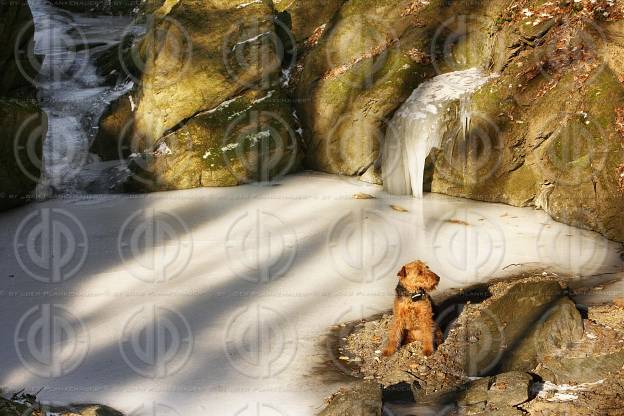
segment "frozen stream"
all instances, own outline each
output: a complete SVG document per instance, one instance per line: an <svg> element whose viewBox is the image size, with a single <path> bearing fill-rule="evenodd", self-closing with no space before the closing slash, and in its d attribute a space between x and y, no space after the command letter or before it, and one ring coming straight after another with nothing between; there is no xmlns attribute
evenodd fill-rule
<svg viewBox="0 0 624 416"><path fill-rule="evenodd" d="M391 308L397 271L403 263L420 257L442 276L442 288L463 286L495 275L512 274L528 267L584 275L622 273L619 246L595 234L556 223L543 212L427 194L423 200L386 195L379 187L334 176L309 173L287 177L280 186L190 190L138 196L98 196L46 201L0 215L1 297L0 384L4 391L45 389L39 395L44 401L105 403L135 415L267 415L305 416L317 413L325 397L337 389L336 378L324 365L329 354L321 338L332 324L364 317ZM359 191L376 195L378 199L358 200L351 197ZM397 212L388 205L399 204L410 212Z"/></svg>
<svg viewBox="0 0 624 416"><path fill-rule="evenodd" d="M385 190L394 195L413 195L418 198L423 197L423 183L426 160L432 149L441 147L444 140L452 139L459 134L465 134L465 128L470 124L470 95L491 78L476 68L439 75L422 83L396 112L388 129L384 143L382 170Z"/></svg>
<svg viewBox="0 0 624 416"><path fill-rule="evenodd" d="M119 41L128 33L139 33L141 29L133 25L131 17L87 16L64 11L51 5L45 0L29 0L35 23L35 36L34 53L43 57L38 74L32 78L39 90L39 99L41 106L48 116L48 133L44 142L43 173L39 192L43 196L53 193L79 193L92 182L97 181L98 172L112 164L100 164L95 156L88 153L90 142L97 131L97 121L109 102L121 95L130 87L130 83L113 87L105 85L104 81L96 72L94 56Z"/></svg>

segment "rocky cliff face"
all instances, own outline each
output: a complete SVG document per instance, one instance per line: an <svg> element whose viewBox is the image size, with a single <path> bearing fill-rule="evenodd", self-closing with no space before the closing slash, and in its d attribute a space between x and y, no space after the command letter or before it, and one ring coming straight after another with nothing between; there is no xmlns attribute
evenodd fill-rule
<svg viewBox="0 0 624 416"><path fill-rule="evenodd" d="M107 159L142 153L133 165L148 179L146 190L229 185L270 178L297 170L302 157L307 168L344 175L362 175L379 163L380 147L393 114L421 81L442 73L477 66L501 73L473 97L470 134L451 138L431 160L430 190L451 195L542 208L561 221L598 231L611 238L624 241L623 198L620 181L623 161L622 58L622 11L612 2L591 1L548 3L537 1L500 1L466 2L439 0L330 0L260 1L226 0L211 2L168 0L156 11L146 37L133 49L143 71L131 96L113 104L103 119L94 150ZM278 114L281 125L267 136L266 119ZM223 110L232 103L248 103L233 114ZM263 97L260 111L250 97Z"/></svg>
<svg viewBox="0 0 624 416"><path fill-rule="evenodd" d="M38 64L37 58L32 52L34 29L31 13L26 2L5 2L0 5L0 38L5 46L0 53L0 210L10 208L24 203L31 199L39 177L43 138L45 134L47 124L45 116L38 107L35 100L36 91L32 82Z"/></svg>
<svg viewBox="0 0 624 416"><path fill-rule="evenodd" d="M622 111L624 103L624 66L621 59L624 45L624 27L618 9L594 7L575 10L573 5L565 7L540 6L536 4L523 10L509 8L499 22L494 37L496 45L488 63L502 74L480 90L471 100L473 116L467 137L456 137L438 154L432 184L432 191L481 200L542 208L556 219L569 224L598 231L612 239L624 241L624 196L617 182L621 179L618 169L624 160L624 131L622 127Z"/></svg>
<svg viewBox="0 0 624 416"><path fill-rule="evenodd" d="M296 170L299 165L301 146L297 118L284 91L280 76L283 59L287 52L278 32L282 26L273 7L262 2L225 1L213 2L167 1L156 11L147 35L137 47L135 55L141 62L142 73L138 87L131 96L122 97L126 104L114 103L102 120L100 133L94 144L94 149L118 148L118 152L97 152L105 159L139 152L144 155L132 165L140 172L137 177L151 179L132 182L146 183L145 190L177 189L200 186L229 186L260 179L265 180Z"/></svg>

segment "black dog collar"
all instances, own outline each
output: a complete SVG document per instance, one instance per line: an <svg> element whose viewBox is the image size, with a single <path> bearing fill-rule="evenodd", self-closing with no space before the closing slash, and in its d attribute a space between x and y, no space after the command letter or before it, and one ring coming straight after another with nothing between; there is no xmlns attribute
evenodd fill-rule
<svg viewBox="0 0 624 416"><path fill-rule="evenodd" d="M398 284L396 288L396 292L397 296L402 297L409 297L413 302L417 302L426 299L428 295L427 294L423 289L421 289L416 292L410 292L404 287L400 284Z"/></svg>
<svg viewBox="0 0 624 416"><path fill-rule="evenodd" d="M413 302L421 301L427 297L427 294L423 291L419 291L411 294L410 297Z"/></svg>

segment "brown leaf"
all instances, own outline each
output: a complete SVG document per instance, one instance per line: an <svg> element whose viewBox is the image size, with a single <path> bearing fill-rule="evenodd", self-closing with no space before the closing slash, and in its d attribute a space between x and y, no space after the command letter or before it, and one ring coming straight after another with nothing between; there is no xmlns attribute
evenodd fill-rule
<svg viewBox="0 0 624 416"><path fill-rule="evenodd" d="M409 212L409 210L401 206L397 205L390 205L391 208L396 211L401 212Z"/></svg>
<svg viewBox="0 0 624 416"><path fill-rule="evenodd" d="M456 219L450 219L445 221L448 223L461 225L465 225L467 226L471 225L467 222L462 220Z"/></svg>
<svg viewBox="0 0 624 416"><path fill-rule="evenodd" d="M360 200L369 199L376 199L375 196L369 194L363 193L357 193L353 195L354 200L355 199L362 199Z"/></svg>

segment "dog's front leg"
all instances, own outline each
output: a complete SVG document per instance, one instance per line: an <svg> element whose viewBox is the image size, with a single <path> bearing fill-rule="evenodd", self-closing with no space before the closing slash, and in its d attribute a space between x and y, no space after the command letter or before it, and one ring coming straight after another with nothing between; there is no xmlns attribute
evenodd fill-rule
<svg viewBox="0 0 624 416"><path fill-rule="evenodd" d="M434 323L434 328L435 326L434 332L435 336L436 344L437 347L441 346L444 341L443 334L442 330L441 329L437 323Z"/></svg>
<svg viewBox="0 0 624 416"><path fill-rule="evenodd" d="M429 356L433 354L434 350L434 328L430 325L425 328L425 329L421 331L421 337L423 345L423 353L425 356Z"/></svg>
<svg viewBox="0 0 624 416"><path fill-rule="evenodd" d="M397 350L402 340L404 329L403 323L395 313L389 332L388 336L387 345L382 354L387 357L394 354Z"/></svg>

